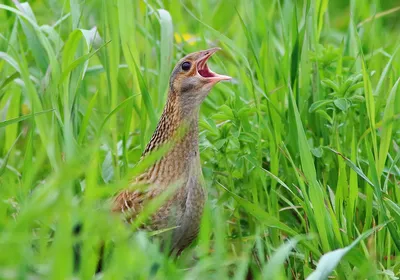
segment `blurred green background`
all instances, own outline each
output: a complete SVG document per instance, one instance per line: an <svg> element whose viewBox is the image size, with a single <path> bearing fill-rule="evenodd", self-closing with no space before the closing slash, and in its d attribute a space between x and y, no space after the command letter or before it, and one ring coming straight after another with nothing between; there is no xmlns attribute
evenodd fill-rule
<svg viewBox="0 0 400 280"><path fill-rule="evenodd" d="M222 1L204 0L139 1L123 0L18 1L4 0L0 4L0 252L0 279L13 279L285 279L398 279L400 272L400 151L400 101L399 90L400 2L393 0ZM156 125L166 99L169 75L175 63L185 54L214 46L223 48L208 62L213 71L234 77L233 82L216 85L201 107L200 134L201 161L208 192L208 200L198 241L175 260L159 252L157 240L146 233L135 230L136 225L127 225L109 212L109 199L144 168L137 162ZM106 252L102 272L94 276L102 242ZM74 264L74 249L79 243L81 259L79 265ZM74 225L82 222L82 232L78 235L73 234Z"/></svg>

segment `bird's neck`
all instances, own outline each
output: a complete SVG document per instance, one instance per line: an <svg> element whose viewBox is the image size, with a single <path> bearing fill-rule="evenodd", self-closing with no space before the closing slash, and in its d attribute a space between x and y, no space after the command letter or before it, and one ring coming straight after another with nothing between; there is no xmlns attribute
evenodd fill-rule
<svg viewBox="0 0 400 280"><path fill-rule="evenodd" d="M162 114L155 130L143 154L145 155L156 149L161 147L164 144L171 143L173 146L185 144L183 148L183 152L196 148L198 149L198 125L199 109L189 113L183 111L179 105L180 104L179 97L170 93Z"/></svg>
<svg viewBox="0 0 400 280"><path fill-rule="evenodd" d="M181 109L179 97L175 94L170 92L164 110L154 133L143 154L143 156L164 146L165 145L167 150L163 155L147 172L146 179L152 181L152 178L164 179L168 177L168 181L176 179L183 174L188 172L193 162L199 162L198 131L198 127L199 109L189 113Z"/></svg>

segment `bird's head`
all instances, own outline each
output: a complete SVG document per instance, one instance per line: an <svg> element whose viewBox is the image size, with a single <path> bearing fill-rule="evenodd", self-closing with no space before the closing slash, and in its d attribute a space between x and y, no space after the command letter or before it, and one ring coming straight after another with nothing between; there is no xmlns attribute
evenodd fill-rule
<svg viewBox="0 0 400 280"><path fill-rule="evenodd" d="M212 48L207 50L197 52L189 54L180 60L176 65L172 73L170 80L170 91L179 96L180 104L186 110L191 110L198 107L205 98L213 86L220 81L225 80L230 80L231 77L215 73L208 68L207 61L216 51L220 50L220 48Z"/></svg>

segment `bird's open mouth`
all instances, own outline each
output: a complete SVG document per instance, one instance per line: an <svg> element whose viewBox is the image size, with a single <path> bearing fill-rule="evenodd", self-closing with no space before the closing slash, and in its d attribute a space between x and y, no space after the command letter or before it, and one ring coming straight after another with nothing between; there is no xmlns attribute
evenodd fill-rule
<svg viewBox="0 0 400 280"><path fill-rule="evenodd" d="M214 82L215 83L224 80L230 80L231 78L230 76L222 75L215 73L208 68L207 61L216 51L220 50L220 48L213 48L203 52L203 54L199 60L198 58L197 65L197 70L198 74L204 78L208 79L210 82Z"/></svg>

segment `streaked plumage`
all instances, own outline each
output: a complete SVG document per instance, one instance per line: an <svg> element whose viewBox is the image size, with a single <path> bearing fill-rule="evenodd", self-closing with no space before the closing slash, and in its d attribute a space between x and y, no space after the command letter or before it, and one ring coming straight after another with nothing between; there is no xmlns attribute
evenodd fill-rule
<svg viewBox="0 0 400 280"><path fill-rule="evenodd" d="M199 107L211 89L218 81L231 79L230 77L216 74L209 70L206 63L209 57L219 49L215 48L209 50L193 53L186 56L177 63L171 76L167 102L156 129L141 158L167 143L172 145L165 154L142 174L135 179L132 185L146 185L146 189L134 190L125 190L119 193L115 198L112 211L119 212L124 212L129 220L135 219L136 215L145 207L146 203L163 192L173 184L178 184L177 189L174 193L152 216L144 228L151 230L158 230L177 226L172 231L171 250L179 253L192 242L198 232L206 195L203 184L198 143L198 129Z"/></svg>

